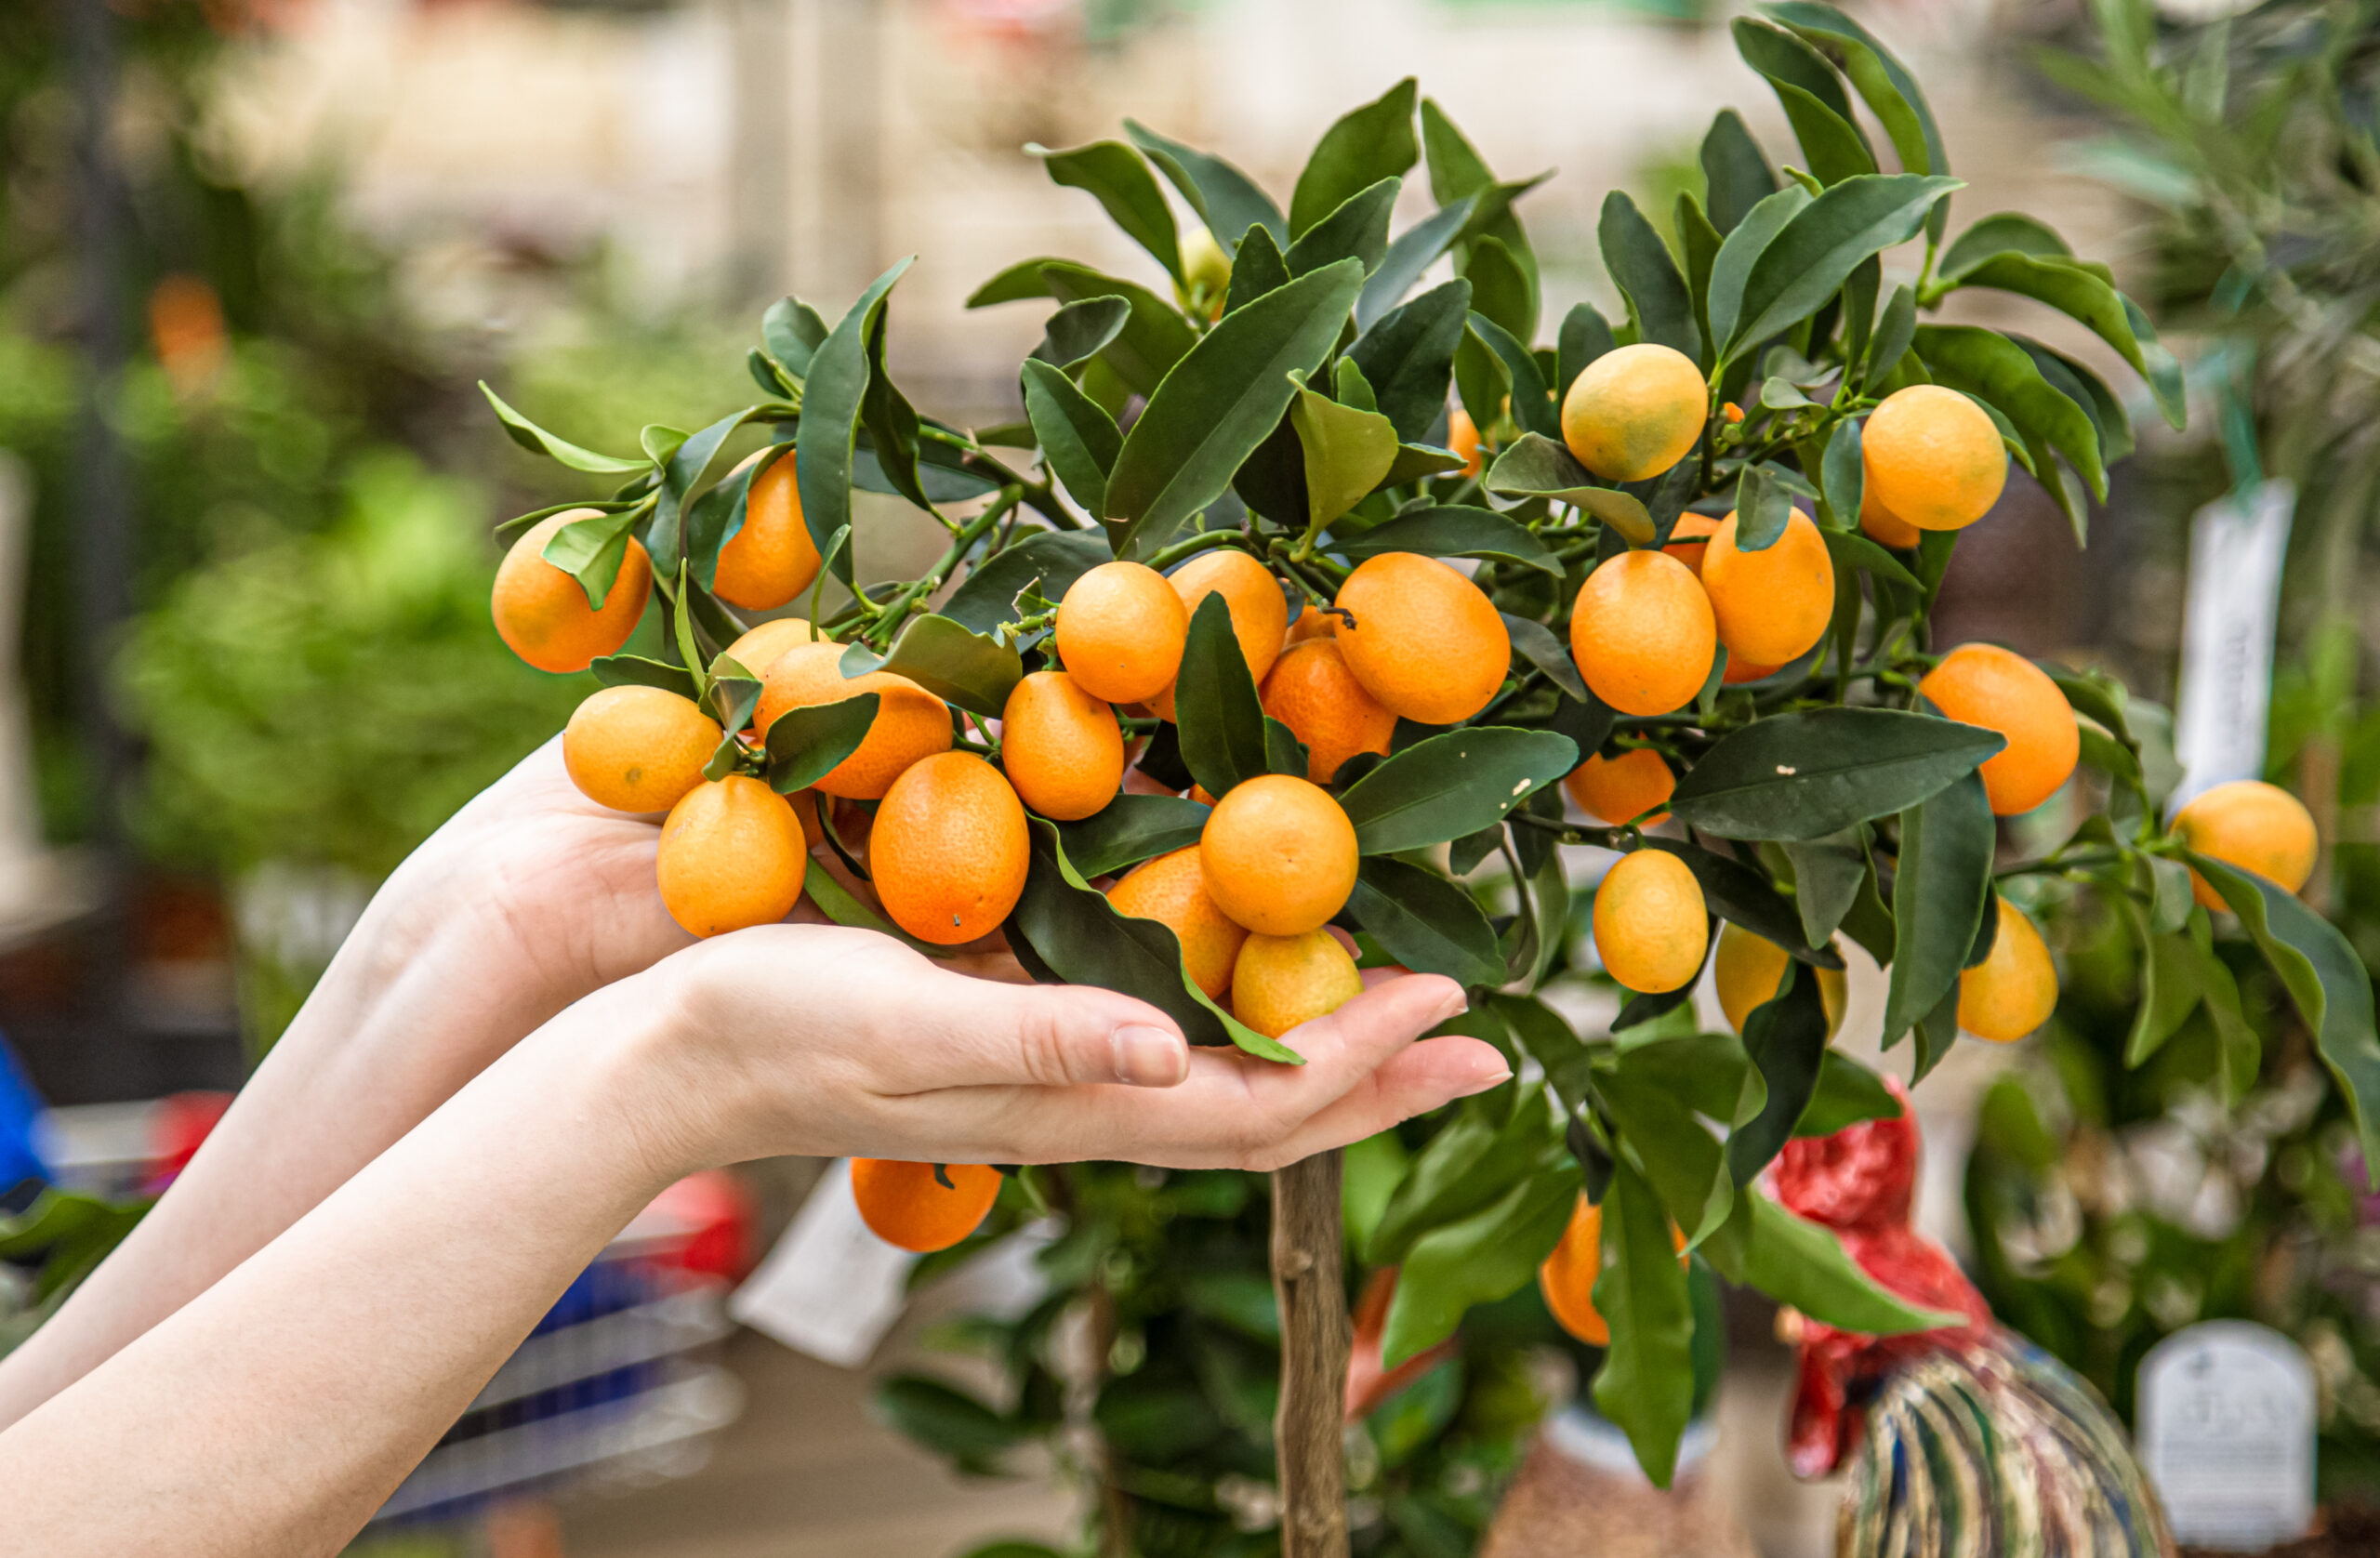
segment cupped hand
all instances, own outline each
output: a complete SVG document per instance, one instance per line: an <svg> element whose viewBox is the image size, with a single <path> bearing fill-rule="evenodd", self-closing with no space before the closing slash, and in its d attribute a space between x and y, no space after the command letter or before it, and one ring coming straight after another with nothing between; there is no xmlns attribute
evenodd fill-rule
<svg viewBox="0 0 2380 1558"><path fill-rule="evenodd" d="M734 932L682 953L604 997L647 1013L640 1088L651 1105L649 1122L677 1166L701 1166L767 1155L863 1155L925 1161L1010 1163L1120 1159L1164 1167L1269 1168L1340 1145L1509 1078L1503 1056L1475 1037L1418 1037L1462 1009L1461 989L1437 975L1375 976L1363 996L1285 1036L1307 1063L1292 1066L1185 1043L1177 1024L1152 1005L1098 987L995 984L948 970L879 933L827 926L772 926Z"/></svg>

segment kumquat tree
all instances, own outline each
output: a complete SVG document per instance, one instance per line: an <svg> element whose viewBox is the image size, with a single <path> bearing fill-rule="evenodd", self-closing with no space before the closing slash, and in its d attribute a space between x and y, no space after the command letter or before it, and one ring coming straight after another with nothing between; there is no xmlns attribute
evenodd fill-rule
<svg viewBox="0 0 2380 1558"><path fill-rule="evenodd" d="M1689 1260L1843 1331L1896 1334L1944 1322L1871 1282L1829 1231L1781 1208L1762 1175L1788 1141L1897 1112L1884 1081L1833 1049L1846 938L1889 970L1883 1036L1922 1078L1958 1036L2015 1040L2049 1016L2057 977L2036 921L1997 890L2016 876L2119 903L2149 950L2149 1027L2214 985L2209 909L2235 917L2289 992L2380 1163L2380 1056L2367 977L2337 933L2296 900L2313 854L2303 808L2269 786L2206 796L2171 827L2149 802L2123 687L1981 644L1937 644L1929 614L1955 546L2022 464L2075 521L2133 441L2120 398L2084 363L2025 336L1927 319L1962 290L2013 293L2081 323L2128 363L2178 423L2180 372L2109 271L2021 213L1953 222L1957 181L1917 83L1858 22L1800 0L1734 23L1739 48L1783 102L1804 166L1774 162L1729 111L1701 142L1707 194L1678 197L1669 242L1625 192L1605 200L1598 240L1625 317L1574 307L1544 338L1522 197L1408 79L1329 128L1282 205L1231 165L1128 121L1124 139L1032 154L1101 205L1164 274L1150 285L1058 258L1024 259L983 284L972 305L1055 304L1020 375L1022 420L968 430L915 410L885 367L892 267L835 323L796 298L773 306L747 362L760 398L693 435L649 426L639 456L597 455L495 407L522 445L622 484L612 497L521 516L494 589L496 627L531 665L601 677L564 738L571 773L606 806L663 812L657 888L681 925L705 936L780 918L799 901L936 953L997 937L1033 977L1129 991L1254 1065L1298 1065L1296 1028L1357 992L1359 962L1448 974L1472 993L1454 1026L1503 1047L1517 1079L1454 1109L1407 1168L1355 1256L1397 1273L1380 1339L1387 1367L1444 1343L1468 1310L1542 1278L1556 1316L1607 1349L1592 1393L1665 1483L1691 1407ZM1271 1244L1284 1352L1276 1439L1287 1552L1347 1551L1341 1417L1350 1340L1338 1154L1276 1171ZM859 1181L952 1208L870 1220L922 1248L962 1239L998 1193L992 1175L931 1165ZM899 495L947 530L943 554L916 578L867 580L853 489ZM2082 765L2088 818L2046 857L2003 859L1995 824L2058 793ZM1600 970L1631 994L1610 1033L1578 1034L1537 992ZM1617 851L1578 939L1563 849ZM1687 995L1712 957L1732 1032L1698 1032ZM661 658L621 653L648 608L665 620ZM1432 213L1392 234L1406 181L1426 176ZM721 475L721 448L748 427L769 442Z"/></svg>

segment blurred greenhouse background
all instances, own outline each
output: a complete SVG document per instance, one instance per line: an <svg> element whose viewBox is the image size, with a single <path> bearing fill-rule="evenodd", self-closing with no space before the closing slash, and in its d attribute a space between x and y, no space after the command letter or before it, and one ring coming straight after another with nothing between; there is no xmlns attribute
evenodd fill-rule
<svg viewBox="0 0 2380 1558"><path fill-rule="evenodd" d="M96 1107L234 1086L287 1019L380 877L471 793L554 733L593 681L525 669L489 629L494 522L553 500L550 472L503 439L476 387L483 378L536 422L596 448L630 448L647 417L699 428L748 397L733 373L762 306L791 290L833 315L892 259L919 255L892 315L892 365L919 406L964 425L1015 417L1014 363L1042 330L1038 310L965 308L980 281L1025 256L1065 252L1155 282L1156 269L1022 149L1096 139L1127 116L1223 154L1280 191L1336 110L1417 73L1501 171L1560 175L1527 199L1550 319L1581 297L1614 311L1594 234L1601 191L1628 188L1652 212L1700 179L1694 149L1713 111L1733 104L1773 144L1791 143L1784 114L1728 41L1729 7L1670 0L19 0L0 7L0 1027L52 1104ZM2271 760L2343 844L2322 891L2368 957L2380 949L2380 883L2371 862L2380 733L2357 695L2371 624L2374 185L2281 155L2214 112L2162 112L2140 72L2113 87L2043 55L2103 46L2075 0L1900 0L1854 7L1911 60L1962 160L1969 215L2024 205L2118 273L2198 359L2194 397L2239 389L2184 439L2149 416L2079 560L2066 517L2021 473L1950 574L1950 633L2121 671L2146 697L2171 701L2180 641L2188 516L2233 483L2244 448L2306 488L2283 613ZM2251 1203L2327 1276L2380 1273L2352 1204L2296 1209L2320 1144L2286 1060L2190 1146L2236 1184L2229 1221L2178 1209L2130 1261L2124 1211L2066 1169L2202 1099L2149 1073L2119 1085L2131 954L2082 941L2061 1024L2018 1055L1966 1046L1926 1091L1936 1224L1963 1223L1962 1165L1982 1104L1985 1150L1963 1204L1992 1235L1979 1262L2004 1314L2119 1338L2096 1379L2188 1317L2273 1309L2253 1278L2272 1240L2239 1209ZM970 1482L861 1419L861 1382L745 1333L725 1343L748 1406L694 1481L490 1518L471 1539L497 1556L941 1554L989 1531L1064 1532L1068 1505L1040 1481ZM1771 1558L1823 1551L1827 1510L1774 1465L1775 1396L1745 1389L1719 1407L1739 1518ZM2323 1310L2338 1460L2380 1481L2374 1316L2350 1300ZM2098 339L2020 298L1962 294L2055 345L2131 385ZM2275 317L2208 302L2252 262L2289 272L2307 309ZM2240 26L2241 70L2283 71L2299 7L2267 6ZM2371 160L2366 25L2331 133ZM761 1233L782 1227L816 1166L760 1171ZM906 1357L964 1297L944 1296L896 1330L884 1357ZM2019 1272L1997 1235L2018 1222L2034 1250L2059 1217L2067 1241ZM2175 0L2154 21L2172 35L2229 7ZM450 1551L427 1528L375 1551Z"/></svg>

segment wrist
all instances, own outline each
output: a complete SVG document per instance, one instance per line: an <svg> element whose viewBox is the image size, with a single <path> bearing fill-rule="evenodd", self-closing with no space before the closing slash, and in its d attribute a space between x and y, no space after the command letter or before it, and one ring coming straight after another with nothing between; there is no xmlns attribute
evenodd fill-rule
<svg viewBox="0 0 2380 1558"><path fill-rule="evenodd" d="M749 1156L734 1148L738 1134L729 1106L739 1090L714 1074L703 1031L684 997L684 971L668 960L594 992L546 1025L533 1039L586 1087L588 1099L657 1193L686 1175Z"/></svg>

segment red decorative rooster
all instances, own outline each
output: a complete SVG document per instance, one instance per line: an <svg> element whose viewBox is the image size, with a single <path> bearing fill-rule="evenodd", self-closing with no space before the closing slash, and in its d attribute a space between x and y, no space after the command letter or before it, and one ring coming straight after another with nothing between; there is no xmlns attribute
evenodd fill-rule
<svg viewBox="0 0 2380 1558"><path fill-rule="evenodd" d="M1775 1171L1778 1196L1789 1209L1837 1231L1847 1251L1874 1280L1907 1301L1967 1315L1966 1324L1903 1337L1866 1338L1805 1320L1787 1447L1792 1470L1804 1478L1825 1475L1848 1460L1849 1477L1838 1522L1837 1558L2169 1558L2175 1548L2157 1502L2118 1422L2092 1389L2055 1358L1994 1322L1985 1301L1947 1253L1910 1225L1920 1135L1898 1086L1902 1114L1787 1145Z"/></svg>

